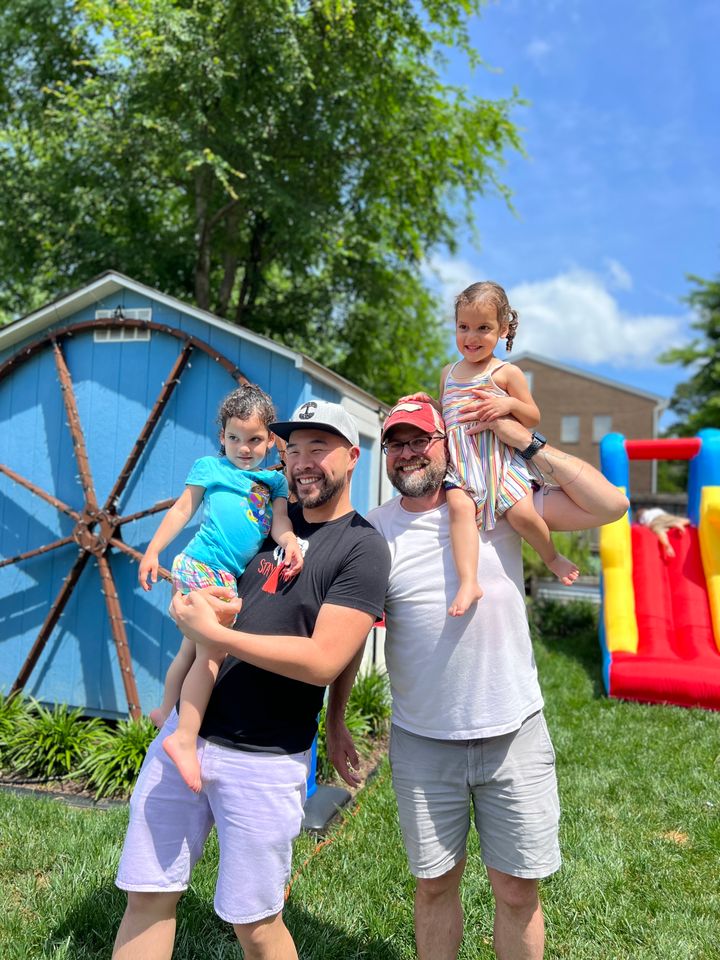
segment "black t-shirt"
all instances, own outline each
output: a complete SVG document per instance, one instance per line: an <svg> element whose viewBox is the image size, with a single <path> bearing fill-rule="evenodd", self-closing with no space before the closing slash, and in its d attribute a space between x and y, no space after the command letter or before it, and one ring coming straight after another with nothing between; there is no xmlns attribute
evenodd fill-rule
<svg viewBox="0 0 720 960"><path fill-rule="evenodd" d="M236 624L236 630L253 634L307 637L312 635L320 608L325 603L361 610L378 618L382 616L390 564L389 550L384 539L363 517L353 511L336 520L315 524L306 522L299 506L293 503L288 510L297 537L306 543L303 569L296 578L279 582L275 594L261 590L276 567L276 543L269 537L239 579L238 586L243 605ZM242 750L278 753L296 753L309 748L317 730L317 716L323 704L324 688L281 676L228 656L223 663L200 730L200 736L212 742Z"/></svg>

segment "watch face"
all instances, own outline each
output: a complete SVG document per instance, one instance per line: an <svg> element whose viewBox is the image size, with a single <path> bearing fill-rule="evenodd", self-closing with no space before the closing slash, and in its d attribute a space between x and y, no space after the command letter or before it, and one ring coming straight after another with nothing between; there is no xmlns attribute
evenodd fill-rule
<svg viewBox="0 0 720 960"><path fill-rule="evenodd" d="M546 445L547 441L545 436L538 432L533 432L533 443L537 445Z"/></svg>

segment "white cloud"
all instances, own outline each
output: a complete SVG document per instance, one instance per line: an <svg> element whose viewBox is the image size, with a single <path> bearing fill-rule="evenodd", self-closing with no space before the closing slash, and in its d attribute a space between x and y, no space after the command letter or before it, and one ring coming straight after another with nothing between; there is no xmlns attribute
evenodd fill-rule
<svg viewBox="0 0 720 960"><path fill-rule="evenodd" d="M634 314L622 309L613 291L632 289L632 276L618 261L606 258L604 274L575 268L542 281L523 283L507 288L510 303L519 312L520 324L514 347L517 353L528 351L569 363L607 364L616 367L653 367L660 353L681 343L686 337L688 315ZM427 264L424 271L427 282L439 293L446 321L452 323L454 297L470 284L487 278L482 269L468 260L448 258L436 254Z"/></svg>
<svg viewBox="0 0 720 960"><path fill-rule="evenodd" d="M517 285L508 291L510 302L519 313L520 321L516 344L519 351L532 351L559 360L610 364L618 366L629 364L644 366L653 364L660 352L678 344L678 331L684 327L684 318L676 316L650 315L635 315L624 312L599 275L576 268L547 280Z"/></svg>
<svg viewBox="0 0 720 960"><path fill-rule="evenodd" d="M609 258L605 261L610 280L610 285L618 289L625 290L631 290L633 285L632 277L628 271L624 267L624 266L614 259Z"/></svg>
<svg viewBox="0 0 720 960"><path fill-rule="evenodd" d="M551 51L551 45L545 40L539 38L535 38L526 45L524 51L525 55L534 63L538 65L543 62Z"/></svg>

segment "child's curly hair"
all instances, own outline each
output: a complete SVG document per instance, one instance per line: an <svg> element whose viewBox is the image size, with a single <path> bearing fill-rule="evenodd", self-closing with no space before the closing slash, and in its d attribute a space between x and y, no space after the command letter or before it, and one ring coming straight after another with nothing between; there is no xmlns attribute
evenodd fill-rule
<svg viewBox="0 0 720 960"><path fill-rule="evenodd" d="M218 410L217 422L221 429L224 429L228 420L234 418L244 421L255 415L267 427L276 420L276 413L274 405L270 397L256 384L247 383L238 388L224 398Z"/></svg>
<svg viewBox="0 0 720 960"><path fill-rule="evenodd" d="M506 352L511 352L518 325L518 312L510 307L506 292L500 285L492 281L485 281L471 284L455 298L455 317L456 323L459 309L467 307L472 309L476 304L489 301L495 305L500 329L507 327L506 344Z"/></svg>

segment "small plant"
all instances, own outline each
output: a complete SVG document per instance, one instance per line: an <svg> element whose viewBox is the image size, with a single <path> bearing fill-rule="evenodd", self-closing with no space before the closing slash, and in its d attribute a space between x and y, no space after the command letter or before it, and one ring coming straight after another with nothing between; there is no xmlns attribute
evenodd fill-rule
<svg viewBox="0 0 720 960"><path fill-rule="evenodd" d="M591 636L595 636L597 632L598 612L597 605L581 600L565 603L549 600L533 603L530 609L531 624L535 632L539 635L553 638Z"/></svg>
<svg viewBox="0 0 720 960"><path fill-rule="evenodd" d="M23 720L27 717L29 709L27 700L19 693L7 695L0 694L0 767L5 767L10 746Z"/></svg>
<svg viewBox="0 0 720 960"><path fill-rule="evenodd" d="M573 531L569 532L553 532L552 539L556 550L574 562L579 567L581 575L597 575L599 571L599 558L593 552L591 548L591 539L589 531ZM543 578L552 576L545 564L539 556L524 540L522 546L522 551L524 574L526 581L533 577Z"/></svg>
<svg viewBox="0 0 720 960"><path fill-rule="evenodd" d="M387 673L374 666L371 669L357 677L349 698L349 709L355 710L367 718L371 736L375 737L382 736L387 730L391 714L391 703L389 685Z"/></svg>
<svg viewBox="0 0 720 960"><path fill-rule="evenodd" d="M82 718L82 708L71 710L64 704L56 704L51 708L43 706L36 701L30 701L30 707L26 714L20 717L15 731L8 740L6 755L8 764L17 773L21 772L29 776L41 776L48 779L64 777L74 772L102 728L102 722L96 718L88 720Z"/></svg>
<svg viewBox="0 0 720 960"><path fill-rule="evenodd" d="M125 720L120 722L115 729L105 728L95 740L79 769L79 773L87 778L88 788L95 790L96 799L106 796L127 795L132 789L150 744L157 734L157 729L147 717L142 717L138 720Z"/></svg>
<svg viewBox="0 0 720 960"><path fill-rule="evenodd" d="M354 741L359 754L369 753L368 737L370 729L370 723L367 717L349 703L345 715L345 723ZM316 772L319 779L327 781L334 777L334 768L328 757L326 737L326 707L323 706L318 723L317 756L317 763Z"/></svg>

